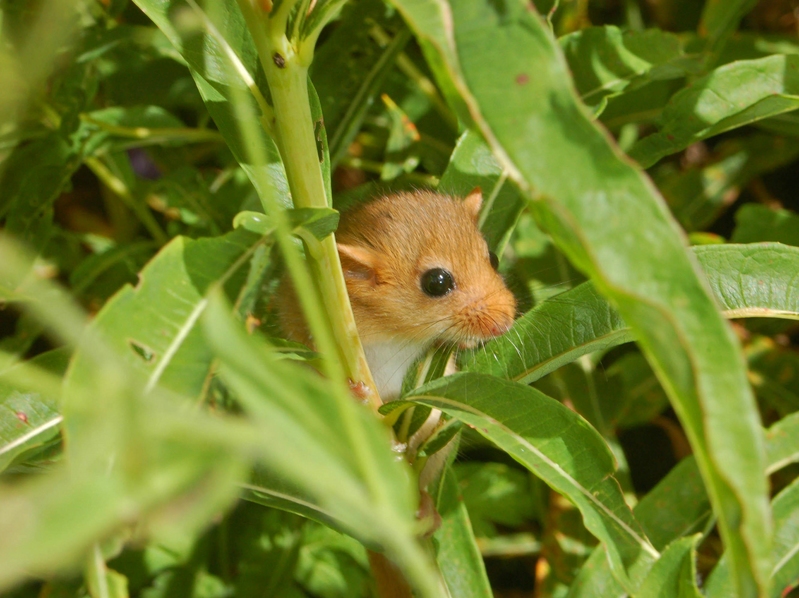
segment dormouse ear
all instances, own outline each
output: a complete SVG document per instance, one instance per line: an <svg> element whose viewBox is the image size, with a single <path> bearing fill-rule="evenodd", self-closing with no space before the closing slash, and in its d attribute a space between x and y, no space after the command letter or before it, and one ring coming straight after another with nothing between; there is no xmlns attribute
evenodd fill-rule
<svg viewBox="0 0 799 598"><path fill-rule="evenodd" d="M480 187L475 187L466 197L464 200L465 205L475 221L477 223L479 215L483 199L482 192Z"/></svg>
<svg viewBox="0 0 799 598"><path fill-rule="evenodd" d="M344 270L345 278L353 278L363 280L372 280L376 283L377 274L378 258L377 254L369 249L352 245L341 244L337 244L337 248L342 264Z"/></svg>

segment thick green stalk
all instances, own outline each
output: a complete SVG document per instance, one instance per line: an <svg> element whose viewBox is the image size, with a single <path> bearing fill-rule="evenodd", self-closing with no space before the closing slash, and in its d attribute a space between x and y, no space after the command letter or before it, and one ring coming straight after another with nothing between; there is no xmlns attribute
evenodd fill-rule
<svg viewBox="0 0 799 598"><path fill-rule="evenodd" d="M324 180L320 163L308 93L308 70L313 56L312 39L306 39L299 43L294 43L285 37L285 24L290 2L285 2L281 9L282 14L271 15L268 20L257 13L257 9L244 0L241 5L250 26L269 85L274 109L274 121L271 123L285 168L295 207L328 207ZM334 236L330 235L314 247L306 246L307 262L324 308L324 322L321 327L311 326L319 349L340 364L340 375L355 382L364 382L372 391L367 398L375 409L381 405L360 342L345 285Z"/></svg>

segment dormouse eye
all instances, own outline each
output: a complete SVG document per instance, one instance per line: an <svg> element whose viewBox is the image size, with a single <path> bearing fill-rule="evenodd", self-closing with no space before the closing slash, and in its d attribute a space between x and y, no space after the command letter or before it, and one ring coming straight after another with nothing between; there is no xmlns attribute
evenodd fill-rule
<svg viewBox="0 0 799 598"><path fill-rule="evenodd" d="M490 263L492 267L495 271L498 269L499 261L497 255L493 252L489 252L489 257Z"/></svg>
<svg viewBox="0 0 799 598"><path fill-rule="evenodd" d="M429 297L441 297L447 294L454 289L455 285L454 280L450 272L440 268L434 268L423 273L420 279L421 288Z"/></svg>

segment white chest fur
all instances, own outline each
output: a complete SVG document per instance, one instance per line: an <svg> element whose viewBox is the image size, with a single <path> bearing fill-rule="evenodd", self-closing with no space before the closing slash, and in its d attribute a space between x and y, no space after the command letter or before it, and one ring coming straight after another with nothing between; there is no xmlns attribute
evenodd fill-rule
<svg viewBox="0 0 799 598"><path fill-rule="evenodd" d="M408 369L424 349L425 345L387 340L364 345L364 351L373 377L382 400L385 402L399 398L403 380Z"/></svg>

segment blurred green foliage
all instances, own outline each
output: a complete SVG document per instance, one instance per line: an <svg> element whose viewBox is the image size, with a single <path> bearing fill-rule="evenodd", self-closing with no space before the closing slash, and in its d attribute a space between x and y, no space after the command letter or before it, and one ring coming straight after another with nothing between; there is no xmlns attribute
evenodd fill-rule
<svg viewBox="0 0 799 598"><path fill-rule="evenodd" d="M799 16L792 0L534 0L427 0L204 0L40 0L36 2L0 1L0 482L0 591L10 597L353 597L386 595L370 571L370 552L385 552L423 596L510 597L710 596L784 596L799 583L799 214ZM442 525L424 540L413 470L391 451L391 432L373 411L349 401L342 380L324 380L338 358L280 339L272 298L285 266L277 251L303 239L312 268L338 219L329 207L297 205L297 165L281 128L312 131L313 165L333 208L344 209L379 192L428 186L459 196L481 186L485 199L480 226L519 302L519 320L506 336L457 356L461 375L428 383L381 410L395 418L406 408L435 407L464 425L457 458L430 492ZM281 34L298 51L316 46L309 72L308 123L276 111L275 58L261 62L275 31L253 24L253 14L267 24L286 17Z"/></svg>

